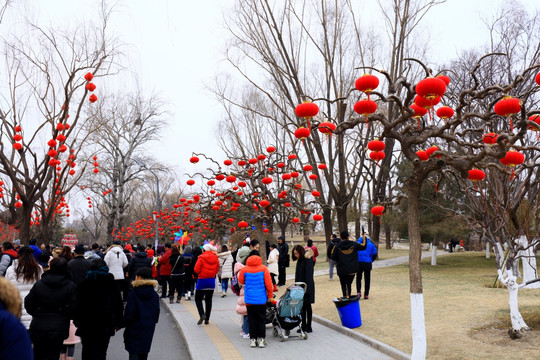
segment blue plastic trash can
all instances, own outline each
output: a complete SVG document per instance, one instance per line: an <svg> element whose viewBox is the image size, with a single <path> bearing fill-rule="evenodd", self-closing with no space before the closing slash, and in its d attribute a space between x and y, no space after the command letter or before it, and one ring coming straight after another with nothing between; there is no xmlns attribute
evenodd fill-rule
<svg viewBox="0 0 540 360"><path fill-rule="evenodd" d="M360 301L360 296L358 295L347 299L339 298L334 298L334 303L338 311L342 325L348 328L353 328L360 327L362 324L360 308L359 299Z"/></svg>

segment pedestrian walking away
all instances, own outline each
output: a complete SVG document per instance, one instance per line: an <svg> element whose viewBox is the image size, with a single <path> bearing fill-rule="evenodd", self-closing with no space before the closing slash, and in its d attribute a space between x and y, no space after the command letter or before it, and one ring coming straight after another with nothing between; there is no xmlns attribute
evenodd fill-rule
<svg viewBox="0 0 540 360"><path fill-rule="evenodd" d="M120 241L114 241L112 245L105 251L104 260L106 264L109 269L109 273L111 273L115 279L115 283L122 295L123 302L127 302L127 296L129 289L129 284L125 278L125 274L124 270L128 265L128 260L125 254L122 249Z"/></svg>
<svg viewBox="0 0 540 360"><path fill-rule="evenodd" d="M14 245L10 242L4 242L2 245L2 250L1 252L2 254L0 258L0 276L5 276L7 269L11 266L13 262L18 256L17 252L14 249Z"/></svg>
<svg viewBox="0 0 540 360"><path fill-rule="evenodd" d="M340 281L343 297L348 299L351 295L352 291L351 287L358 268L358 260L357 251L366 249L366 245L365 242L362 244L349 240L349 234L347 230L343 230L340 234L341 241L334 247L331 256L337 263L337 270Z"/></svg>
<svg viewBox="0 0 540 360"><path fill-rule="evenodd" d="M219 260L217 256L217 250L212 244L205 244L203 247L204 252L199 256L195 265L194 271L198 276L196 287L195 300L200 318L197 324L200 325L204 322L205 324L209 324L212 306L212 299L216 283L215 279L219 269ZM203 307L203 299L205 303Z"/></svg>
<svg viewBox="0 0 540 360"><path fill-rule="evenodd" d="M240 290L238 294L238 297L236 309L236 313L242 316L242 323L240 335L244 338L249 338L249 324L247 316L247 308L245 302L245 293L243 284L238 283ZM234 268L234 274L238 280L238 275L241 269L245 266L245 262L249 252L238 251Z"/></svg>
<svg viewBox="0 0 540 360"><path fill-rule="evenodd" d="M128 268L128 276L130 283L135 279L135 275L139 269L144 268L149 268L151 271L152 263L152 259L149 259L144 246L141 245L137 247L137 251L130 262Z"/></svg>
<svg viewBox="0 0 540 360"><path fill-rule="evenodd" d="M169 262L170 257L172 252L172 247L170 243L165 243L165 250L164 254L160 255L158 258L158 262L160 266L159 274L161 279L160 284L162 288L161 298L166 298L168 295L168 287L170 287L170 279L172 266Z"/></svg>
<svg viewBox="0 0 540 360"><path fill-rule="evenodd" d="M270 247L271 250L268 259L268 270L269 270L274 288L274 292L278 290L277 287L275 277L278 276L279 272L279 264L278 266L279 258L279 252L277 249L277 245L275 244L271 244Z"/></svg>
<svg viewBox="0 0 540 360"><path fill-rule="evenodd" d="M364 299L368 300L369 296L371 279L372 262L376 259L377 253L377 249L374 243L369 239L369 234L365 233L356 241L361 244L366 243L366 249L357 252L358 256L358 267L356 279L356 284L357 294L360 295L362 287L361 284L363 277L365 282L364 291Z"/></svg>
<svg viewBox="0 0 540 360"><path fill-rule="evenodd" d="M283 235L278 238L278 249L279 253L278 268L278 286L284 286L286 283L286 269L290 264L290 258L288 246Z"/></svg>
<svg viewBox="0 0 540 360"><path fill-rule="evenodd" d="M331 256L333 249L340 241L338 237L334 234L331 235L331 240L328 246L327 251L327 257L329 264L329 280L333 280L334 268L337 264L336 261L331 258Z"/></svg>
<svg viewBox="0 0 540 360"><path fill-rule="evenodd" d="M179 303L181 302L185 271L185 262L184 258L180 252L179 247L175 244L172 248L170 257L169 262L171 266L171 273L169 293L169 300L171 304L174 302L174 296L176 291L177 295L176 302Z"/></svg>
<svg viewBox="0 0 540 360"><path fill-rule="evenodd" d="M230 251L229 252L228 246L224 244L221 249L221 251L218 255L219 260L220 264L219 278L221 279L222 293L221 297L227 296L227 292L229 284L229 280L233 277L233 258Z"/></svg>

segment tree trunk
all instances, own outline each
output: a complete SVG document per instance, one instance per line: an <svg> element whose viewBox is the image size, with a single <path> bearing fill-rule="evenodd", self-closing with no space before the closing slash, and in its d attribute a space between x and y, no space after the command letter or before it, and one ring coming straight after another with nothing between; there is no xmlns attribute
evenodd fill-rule
<svg viewBox="0 0 540 360"><path fill-rule="evenodd" d="M486 259L489 259L490 257L490 243L486 241Z"/></svg>
<svg viewBox="0 0 540 360"><path fill-rule="evenodd" d="M536 259L533 249L533 246L529 246L526 236L522 235L516 242L518 244L522 246L526 250L521 250L517 253L522 262L523 274L523 283L539 278L538 277ZM540 282L536 282L525 286L524 288L540 288Z"/></svg>
<svg viewBox="0 0 540 360"><path fill-rule="evenodd" d="M336 207L336 212L339 230L340 231L347 230L348 228L347 213L347 205L345 204L340 205L342 206Z"/></svg>
<svg viewBox="0 0 540 360"><path fill-rule="evenodd" d="M21 245L23 244L27 245L29 242L31 234L30 228L30 224L32 212L32 206L23 206L20 210L20 214L17 210L17 224L19 228L19 238L21 241Z"/></svg>
<svg viewBox="0 0 540 360"><path fill-rule="evenodd" d="M392 248L391 235L391 227L385 222L384 226L385 234L385 241L386 249L390 249Z"/></svg>
<svg viewBox="0 0 540 360"><path fill-rule="evenodd" d="M419 220L419 202L421 182L413 176L407 184L408 196L408 230L410 242L409 263L410 288L411 306L411 321L413 344L413 349L411 359L425 359L426 355L426 346L427 348L424 313L423 292L421 269L421 240Z"/></svg>
<svg viewBox="0 0 540 360"><path fill-rule="evenodd" d="M437 246L435 245L432 246L431 264L433 266L437 265Z"/></svg>
<svg viewBox="0 0 540 360"><path fill-rule="evenodd" d="M331 210L326 208L324 208L322 213L323 217L323 222L325 234L326 248L328 248L328 246L331 240L331 236L333 232L331 214Z"/></svg>
<svg viewBox="0 0 540 360"><path fill-rule="evenodd" d="M511 265L510 268L505 268L504 273L499 269L499 280L507 287L509 295L509 304L511 320L512 329L516 331L529 330L529 328L523 319L519 311L518 300L518 291L519 287L516 281L517 280L512 270Z"/></svg>

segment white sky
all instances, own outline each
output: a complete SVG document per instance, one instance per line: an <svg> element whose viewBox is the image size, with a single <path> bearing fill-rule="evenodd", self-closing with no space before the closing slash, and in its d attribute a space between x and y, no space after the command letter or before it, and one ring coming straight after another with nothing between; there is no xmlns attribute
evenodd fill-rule
<svg viewBox="0 0 540 360"><path fill-rule="evenodd" d="M133 72L137 74L139 86L149 92L155 91L171 105L170 127L165 128L160 143L153 145L150 151L156 158L169 164L181 174L190 169L188 160L192 151L213 154L220 160L224 159L216 146L215 129L222 112L221 107L204 85L211 85L223 67L223 50L227 34L221 27L224 9L230 8L235 0L207 0L203 1L169 0L152 1L144 0L120 0L111 21L111 29L118 34L122 41L130 45L128 49L131 55L130 62ZM502 0L448 0L445 4L434 7L423 24L430 29L432 52L442 60L451 59L457 52L485 43L488 34L480 20L480 15L487 17L501 4ZM97 17L97 0L26 0L13 6L7 11L6 17L20 16L23 6L43 24L66 22L75 23ZM540 0L524 0L523 4L529 10L539 9ZM124 80L120 86L133 86Z"/></svg>

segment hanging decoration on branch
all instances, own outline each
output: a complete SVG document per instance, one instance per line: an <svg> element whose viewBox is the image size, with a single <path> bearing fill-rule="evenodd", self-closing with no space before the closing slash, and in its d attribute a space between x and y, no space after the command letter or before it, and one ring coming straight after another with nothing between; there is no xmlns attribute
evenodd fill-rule
<svg viewBox="0 0 540 360"><path fill-rule="evenodd" d="M475 190L477 190L477 183L478 181L482 181L485 177L485 173L483 170L477 169L472 169L468 171L468 176L469 180L473 181Z"/></svg>
<svg viewBox="0 0 540 360"><path fill-rule="evenodd" d="M413 118L417 119L418 129L421 130L420 118L427 114L427 109L424 108L419 106L415 103L413 103L410 107L414 112Z"/></svg>
<svg viewBox="0 0 540 360"><path fill-rule="evenodd" d="M295 111L295 113L297 116L305 119L307 124L307 128L310 128L310 121L313 117L317 115L319 111L319 107L316 104L309 101L306 101L296 106Z"/></svg>
<svg viewBox="0 0 540 360"><path fill-rule="evenodd" d="M359 114L365 117L365 122L367 127L369 127L368 118L368 116L374 113L377 109L377 104L373 101L368 98L369 99L363 99L355 103L354 107L354 111Z"/></svg>
<svg viewBox="0 0 540 360"><path fill-rule="evenodd" d="M376 205L378 206L374 206L371 210L371 214L374 216L378 216L379 218L379 222L381 221L380 217L384 214L385 210L385 207L381 205Z"/></svg>
<svg viewBox="0 0 540 360"><path fill-rule="evenodd" d="M520 112L521 110L521 101L520 99L507 96L497 102L494 106L494 110L497 115L509 118L510 123L511 131L513 131L513 125L512 116Z"/></svg>
<svg viewBox="0 0 540 360"><path fill-rule="evenodd" d="M323 122L318 125L318 131L323 134L328 135L331 137L333 133L336 129L337 127L334 123L328 122Z"/></svg>
<svg viewBox="0 0 540 360"><path fill-rule="evenodd" d="M365 93L367 96L369 101L370 97L370 94L373 90L377 88L379 84L379 80L377 76L370 74L364 74L355 81L355 88L360 91Z"/></svg>
<svg viewBox="0 0 540 360"><path fill-rule="evenodd" d="M500 162L504 165L509 166L512 168L512 172L511 179L512 180L515 176L514 168L519 165L523 163L525 158L523 154L517 151L511 150L507 152L506 156L500 159Z"/></svg>

